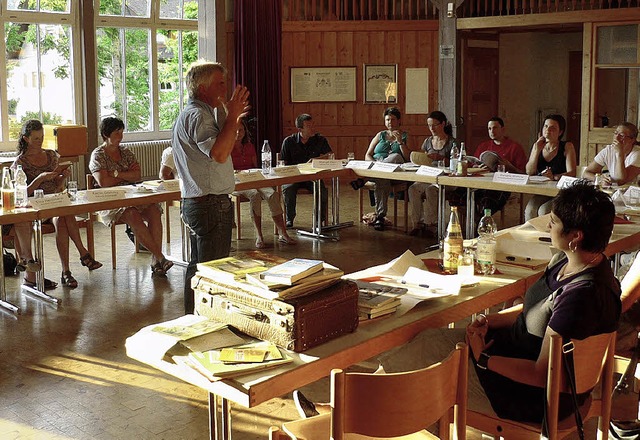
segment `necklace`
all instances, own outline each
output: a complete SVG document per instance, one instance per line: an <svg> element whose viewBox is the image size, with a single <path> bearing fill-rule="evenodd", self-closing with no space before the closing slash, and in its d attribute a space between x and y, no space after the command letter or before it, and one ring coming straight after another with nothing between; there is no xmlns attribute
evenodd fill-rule
<svg viewBox="0 0 640 440"><path fill-rule="evenodd" d="M584 270L592 264L599 258L601 254L599 253L598 253L588 262L578 269L568 273L564 273L565 269L566 271L567 264L564 265L557 277L557 281L561 281L563 279L573 275L580 272Z"/></svg>

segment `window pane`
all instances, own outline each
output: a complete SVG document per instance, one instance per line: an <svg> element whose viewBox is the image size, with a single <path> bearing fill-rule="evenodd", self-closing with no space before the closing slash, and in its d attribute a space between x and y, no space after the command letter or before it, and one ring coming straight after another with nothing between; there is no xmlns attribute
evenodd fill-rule
<svg viewBox="0 0 640 440"><path fill-rule="evenodd" d="M5 23L6 58L7 62L7 96L9 104L9 117L10 139L17 139L21 123L28 119L38 119L46 124L75 123L75 115L73 80L71 65L71 30L69 26L59 25L41 25L18 23Z"/></svg>
<svg viewBox="0 0 640 440"><path fill-rule="evenodd" d="M159 125L159 130L170 130L182 107L180 103L184 103L185 92L181 88L181 82L189 65L197 59L198 52L197 31L159 30L157 36L158 57Z"/></svg>
<svg viewBox="0 0 640 440"><path fill-rule="evenodd" d="M24 10L33 11L62 12L69 13L70 4L70 0L39 0L39 10L37 0L8 0L7 5L7 10Z"/></svg>
<svg viewBox="0 0 640 440"><path fill-rule="evenodd" d="M197 20L198 10L198 2L193 0L165 0L160 3L160 18L189 19Z"/></svg>
<svg viewBox="0 0 640 440"><path fill-rule="evenodd" d="M638 62L638 25L626 25L624 26L603 26L598 28L597 47L597 64L625 64L630 63L634 64Z"/></svg>
<svg viewBox="0 0 640 440"><path fill-rule="evenodd" d="M150 0L125 0L123 4L123 0L100 0L100 15L124 16L137 17L150 17Z"/></svg>
<svg viewBox="0 0 640 440"><path fill-rule="evenodd" d="M98 56L98 74L100 86L99 98L100 106L100 117L114 116L122 118L125 122L127 131L147 131L152 130L150 90L150 58L149 31L141 29L99 28L97 32Z"/></svg>

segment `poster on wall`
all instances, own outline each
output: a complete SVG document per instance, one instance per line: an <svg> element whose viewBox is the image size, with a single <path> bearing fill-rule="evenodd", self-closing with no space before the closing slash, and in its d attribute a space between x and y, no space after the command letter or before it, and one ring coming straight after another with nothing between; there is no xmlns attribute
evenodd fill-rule
<svg viewBox="0 0 640 440"><path fill-rule="evenodd" d="M363 70L364 72L364 103L397 103L397 64L385 65L365 65Z"/></svg>
<svg viewBox="0 0 640 440"><path fill-rule="evenodd" d="M291 79L291 102L335 102L356 101L356 67L291 67L290 73Z"/></svg>
<svg viewBox="0 0 640 440"><path fill-rule="evenodd" d="M405 70L406 78L406 89L405 94L406 98L405 107L405 114L429 114L428 106L429 88L428 68L408 68Z"/></svg>

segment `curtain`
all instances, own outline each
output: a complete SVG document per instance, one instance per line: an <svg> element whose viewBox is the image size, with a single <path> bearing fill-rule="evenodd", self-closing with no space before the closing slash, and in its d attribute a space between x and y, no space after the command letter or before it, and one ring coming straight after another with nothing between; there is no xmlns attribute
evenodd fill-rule
<svg viewBox="0 0 640 440"><path fill-rule="evenodd" d="M281 88L281 0L235 0L234 19L235 58L234 63L235 84L242 84L249 88L252 109L248 119L257 118L250 127L255 126L254 141L259 151L264 139L269 140L272 152L279 152L283 138Z"/></svg>

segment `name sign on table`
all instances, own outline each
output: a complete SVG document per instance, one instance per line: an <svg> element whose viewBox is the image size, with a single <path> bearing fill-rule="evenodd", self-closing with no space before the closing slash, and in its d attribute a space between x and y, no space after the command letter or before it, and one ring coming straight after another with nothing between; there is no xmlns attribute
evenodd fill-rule
<svg viewBox="0 0 640 440"><path fill-rule="evenodd" d="M387 163L379 161L375 162L371 168L371 170L389 172L394 172L401 168L399 164L391 163Z"/></svg>
<svg viewBox="0 0 640 440"><path fill-rule="evenodd" d="M71 205L71 201L67 193L58 193L54 194L46 195L41 198L30 198L29 200L32 207L37 210L60 207L69 206Z"/></svg>
<svg viewBox="0 0 640 440"><path fill-rule="evenodd" d="M87 190L85 194L87 202L99 202L103 201L112 200L124 199L126 196L126 190L118 188L102 188L100 189Z"/></svg>
<svg viewBox="0 0 640 440"><path fill-rule="evenodd" d="M434 176L438 176L444 173L444 170L440 168L423 165L422 165L417 169L416 173L417 175Z"/></svg>
<svg viewBox="0 0 640 440"><path fill-rule="evenodd" d="M312 159L312 167L318 169L342 169L343 167L342 160L319 159Z"/></svg>
<svg viewBox="0 0 640 440"><path fill-rule="evenodd" d="M261 180L265 180L265 176L262 174L261 170L244 170L238 172L234 174L235 182L238 183L254 181Z"/></svg>
<svg viewBox="0 0 640 440"><path fill-rule="evenodd" d="M351 169L363 169L365 170L371 168L374 162L370 161L360 160L350 160L345 167Z"/></svg>
<svg viewBox="0 0 640 440"><path fill-rule="evenodd" d="M271 173L271 175L279 177L281 177L299 175L301 174L299 167L295 165L290 165L292 166L287 166L272 168Z"/></svg>
<svg viewBox="0 0 640 440"><path fill-rule="evenodd" d="M172 179L170 180L166 180L162 181L158 188L159 190L170 191L180 191L180 181L177 179Z"/></svg>
<svg viewBox="0 0 640 440"><path fill-rule="evenodd" d="M576 180L579 178L563 175L560 179L557 184L557 189L562 189L567 187L573 185Z"/></svg>
<svg viewBox="0 0 640 440"><path fill-rule="evenodd" d="M520 174L501 172L495 172L493 176L493 182L520 185L526 185L528 181L529 177L527 174Z"/></svg>

